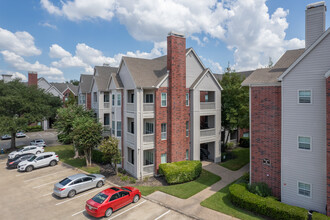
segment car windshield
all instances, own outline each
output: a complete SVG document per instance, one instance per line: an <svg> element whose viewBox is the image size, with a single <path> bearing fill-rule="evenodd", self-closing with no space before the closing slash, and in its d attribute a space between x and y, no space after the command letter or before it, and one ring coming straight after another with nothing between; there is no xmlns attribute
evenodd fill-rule
<svg viewBox="0 0 330 220"><path fill-rule="evenodd" d="M72 180L68 178L66 178L62 180L59 182L62 186L64 186L71 182Z"/></svg>
<svg viewBox="0 0 330 220"><path fill-rule="evenodd" d="M100 204L102 204L108 197L109 196L103 193L99 193L93 197L92 200Z"/></svg>
<svg viewBox="0 0 330 220"><path fill-rule="evenodd" d="M124 187L121 187L121 189L131 192L133 192L129 189Z"/></svg>
<svg viewBox="0 0 330 220"><path fill-rule="evenodd" d="M36 159L36 156L35 155L33 156L29 159L27 160L30 162L31 162Z"/></svg>
<svg viewBox="0 0 330 220"><path fill-rule="evenodd" d="M18 151L19 152L23 152L24 148Z"/></svg>

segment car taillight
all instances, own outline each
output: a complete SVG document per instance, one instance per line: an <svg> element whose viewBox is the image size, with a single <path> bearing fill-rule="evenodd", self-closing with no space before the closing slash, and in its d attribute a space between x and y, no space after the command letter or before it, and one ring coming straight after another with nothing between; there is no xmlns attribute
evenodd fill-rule
<svg viewBox="0 0 330 220"><path fill-rule="evenodd" d="M61 191L65 190L65 188L59 188L59 191Z"/></svg>
<svg viewBox="0 0 330 220"><path fill-rule="evenodd" d="M11 162L8 164L13 164L15 162Z"/></svg>
<svg viewBox="0 0 330 220"><path fill-rule="evenodd" d="M58 155L55 156L58 157Z"/></svg>

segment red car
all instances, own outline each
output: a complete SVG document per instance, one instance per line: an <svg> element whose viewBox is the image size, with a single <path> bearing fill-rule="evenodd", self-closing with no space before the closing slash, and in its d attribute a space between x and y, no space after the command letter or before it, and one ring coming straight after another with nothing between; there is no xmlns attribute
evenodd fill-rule
<svg viewBox="0 0 330 220"><path fill-rule="evenodd" d="M133 187L126 186L121 188L117 187L112 187L102 191L86 202L85 208L88 214L95 217L102 217L104 216L109 217L116 210L133 202L134 203L138 202L141 197L141 192L137 189Z"/></svg>

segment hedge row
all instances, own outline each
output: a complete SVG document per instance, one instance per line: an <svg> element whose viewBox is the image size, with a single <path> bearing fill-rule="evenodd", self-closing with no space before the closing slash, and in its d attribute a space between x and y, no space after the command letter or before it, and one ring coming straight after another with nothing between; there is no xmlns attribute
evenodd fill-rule
<svg viewBox="0 0 330 220"><path fill-rule="evenodd" d="M278 201L271 197L261 197L252 193L247 190L247 184L234 184L229 187L230 198L233 204L244 209L263 215L267 216L273 219L290 220L295 220L293 219L302 220L307 219L308 213L306 209L298 207L285 204Z"/></svg>
<svg viewBox="0 0 330 220"><path fill-rule="evenodd" d="M27 132L33 132L42 131L43 130L41 125L37 125L33 126L28 126L26 129Z"/></svg>
<svg viewBox="0 0 330 220"><path fill-rule="evenodd" d="M103 153L101 151L94 149L93 148L92 155L92 161L99 164L107 164L107 160L106 162L103 158Z"/></svg>
<svg viewBox="0 0 330 220"><path fill-rule="evenodd" d="M166 180L168 184L175 184L187 182L194 180L200 176L202 169L202 165L200 161L181 161L179 162L167 163L159 165L159 173L164 175Z"/></svg>

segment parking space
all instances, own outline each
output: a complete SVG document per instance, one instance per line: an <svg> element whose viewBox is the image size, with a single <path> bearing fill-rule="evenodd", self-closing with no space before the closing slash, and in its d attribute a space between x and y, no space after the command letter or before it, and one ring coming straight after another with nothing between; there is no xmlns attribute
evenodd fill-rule
<svg viewBox="0 0 330 220"><path fill-rule="evenodd" d="M79 172L60 163L54 167L47 167L34 170L28 173L22 172L15 170L9 170L5 168L5 163L7 159L2 156L0 158L0 187L1 191L0 202L2 208L1 213L1 219L31 219L35 220L40 219L95 219L87 214L84 209L86 201L99 192L111 186L107 183L101 188L92 189L79 194L72 198L59 198L52 194L53 190L53 185L65 177L78 173ZM142 199L139 202L128 205L113 213L111 217L102 219L173 219L189 219L189 218L174 211L166 208L155 203Z"/></svg>

